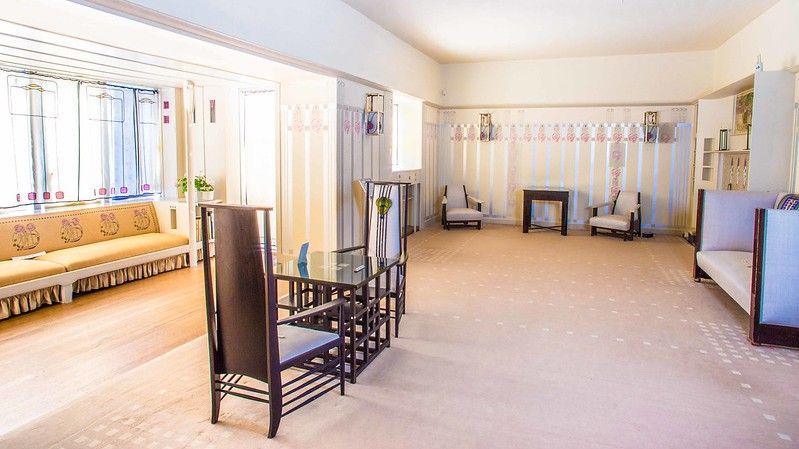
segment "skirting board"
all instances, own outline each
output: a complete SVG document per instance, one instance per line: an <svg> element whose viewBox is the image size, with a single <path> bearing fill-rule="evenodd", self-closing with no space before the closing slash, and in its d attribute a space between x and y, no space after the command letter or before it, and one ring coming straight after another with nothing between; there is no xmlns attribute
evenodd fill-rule
<svg viewBox="0 0 799 449"><path fill-rule="evenodd" d="M643 226L641 230L645 233L650 233L662 235L682 235L685 230L673 228L654 228ZM498 224L503 225L517 226L521 227L521 219L518 220L510 218L484 217L484 223ZM423 227L440 226L440 215L428 218L423 222ZM571 223L566 227L570 230L590 231L590 228L588 224ZM555 226L560 223L544 221L535 223L550 226Z"/></svg>

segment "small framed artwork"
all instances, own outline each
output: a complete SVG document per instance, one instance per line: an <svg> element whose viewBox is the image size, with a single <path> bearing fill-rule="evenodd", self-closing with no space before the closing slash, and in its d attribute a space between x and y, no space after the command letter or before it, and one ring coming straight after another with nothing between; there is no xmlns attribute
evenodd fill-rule
<svg viewBox="0 0 799 449"><path fill-rule="evenodd" d="M644 125L647 126L657 126L658 122L658 115L657 111L648 111L644 113Z"/></svg>
<svg viewBox="0 0 799 449"><path fill-rule="evenodd" d="M742 135L747 133L748 126L751 125L753 106L753 90L748 90L748 91L740 93L735 96L734 111L734 124L733 135Z"/></svg>

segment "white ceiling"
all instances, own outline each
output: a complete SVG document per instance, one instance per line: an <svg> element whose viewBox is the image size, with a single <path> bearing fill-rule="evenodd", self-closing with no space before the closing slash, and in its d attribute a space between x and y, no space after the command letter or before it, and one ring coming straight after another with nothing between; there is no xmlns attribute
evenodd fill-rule
<svg viewBox="0 0 799 449"><path fill-rule="evenodd" d="M33 69L45 73L154 86L180 86L188 80L211 85L263 86L275 82L319 78L316 74L241 52L70 2L47 0L0 0L0 9L3 13L0 22L0 67L15 69Z"/></svg>
<svg viewBox="0 0 799 449"><path fill-rule="evenodd" d="M776 0L342 0L349 5L424 53L442 63L594 56L674 52L714 49L752 20L778 1Z"/></svg>

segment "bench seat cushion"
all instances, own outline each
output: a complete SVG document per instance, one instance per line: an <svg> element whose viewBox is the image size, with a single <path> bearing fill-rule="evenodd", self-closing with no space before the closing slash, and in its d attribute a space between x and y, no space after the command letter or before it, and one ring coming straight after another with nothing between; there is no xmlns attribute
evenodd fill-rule
<svg viewBox="0 0 799 449"><path fill-rule="evenodd" d="M696 256L698 266L706 273L729 295L748 313L750 313L751 301L751 288L753 253L741 251L699 251Z"/></svg>
<svg viewBox="0 0 799 449"><path fill-rule="evenodd" d="M31 280L58 274L66 272L66 269L62 265L48 261L32 260L8 260L6 261L0 261L0 287L11 285Z"/></svg>
<svg viewBox="0 0 799 449"><path fill-rule="evenodd" d="M188 237L165 233L149 233L130 236L54 251L39 257L35 260L52 262L62 265L67 271L71 271L163 250L188 244Z"/></svg>

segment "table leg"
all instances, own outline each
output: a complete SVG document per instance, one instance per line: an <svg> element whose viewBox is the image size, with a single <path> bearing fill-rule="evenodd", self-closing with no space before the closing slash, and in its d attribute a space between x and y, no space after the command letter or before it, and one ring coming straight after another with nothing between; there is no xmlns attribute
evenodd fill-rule
<svg viewBox="0 0 799 449"><path fill-rule="evenodd" d="M561 211L561 236L567 236L568 219L569 201L568 196L561 203L562 208Z"/></svg>
<svg viewBox="0 0 799 449"><path fill-rule="evenodd" d="M530 227L531 221L531 199L527 195L523 195L523 217L522 222L523 220L522 227L523 227L522 232L524 233L528 233Z"/></svg>
<svg viewBox="0 0 799 449"><path fill-rule="evenodd" d="M356 364L357 354L356 341L357 339L355 317L356 311L356 298L357 290L353 288L350 292L350 315L348 316L349 322L349 347L350 369L350 382L354 385L356 382Z"/></svg>

